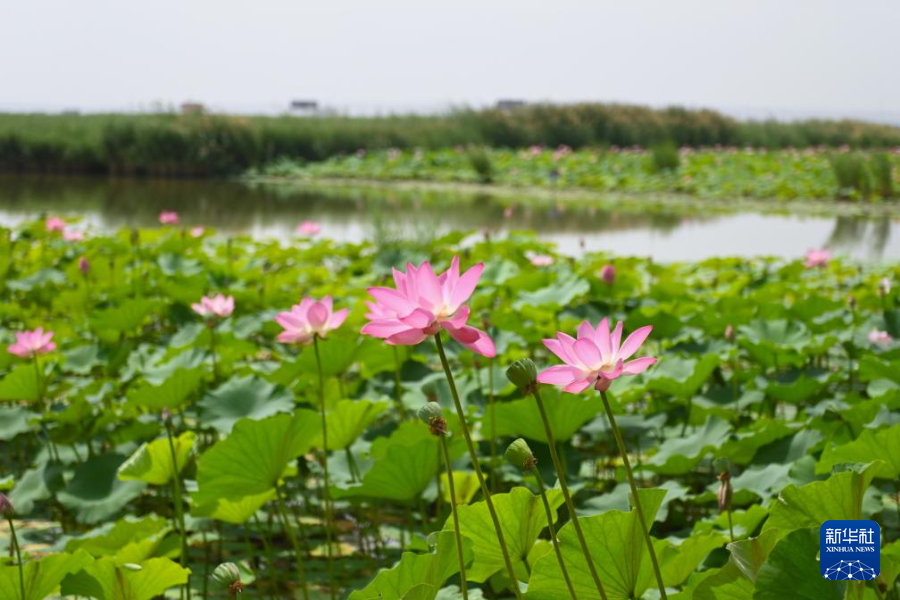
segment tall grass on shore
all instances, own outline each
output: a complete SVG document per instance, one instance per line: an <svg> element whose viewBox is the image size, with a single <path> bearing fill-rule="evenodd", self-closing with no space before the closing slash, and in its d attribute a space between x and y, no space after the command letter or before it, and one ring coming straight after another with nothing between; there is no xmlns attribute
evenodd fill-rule
<svg viewBox="0 0 900 600"><path fill-rule="evenodd" d="M613 104L576 104L572 105L533 105L511 110L465 110L437 116L339 117L246 117L200 114L105 114L83 115L0 114L0 171L17 172L87 173L162 176L213 176L237 174L284 158L317 161L363 149L431 149L470 145L515 149L534 145L571 147L652 146L663 144L694 147L723 145L774 148L819 146L865 148L900 147L900 128L854 121L742 122L710 110L663 109Z"/></svg>

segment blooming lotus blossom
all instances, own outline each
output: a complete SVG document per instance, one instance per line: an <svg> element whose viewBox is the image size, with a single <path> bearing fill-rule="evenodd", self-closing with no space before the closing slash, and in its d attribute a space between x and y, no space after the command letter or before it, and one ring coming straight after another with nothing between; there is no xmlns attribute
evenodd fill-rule
<svg viewBox="0 0 900 600"><path fill-rule="evenodd" d="M827 249L810 249L806 254L806 260L804 264L805 268L823 267L827 266L832 256L831 252Z"/></svg>
<svg viewBox="0 0 900 600"><path fill-rule="evenodd" d="M311 237L319 234L321 230L321 225L317 222L306 220L301 223L296 229L296 232L298 235Z"/></svg>
<svg viewBox="0 0 900 600"><path fill-rule="evenodd" d="M277 337L279 343L293 343L310 344L316 336L324 338L328 332L336 329L342 325L349 313L348 309L333 311L333 302L331 296L326 296L319 301L306 297L299 304L292 306L291 310L279 313L276 317L275 321L285 329Z"/></svg>
<svg viewBox="0 0 900 600"><path fill-rule="evenodd" d="M85 239L85 235L83 231L69 230L68 229L63 231L63 238L65 241L72 242L82 241Z"/></svg>
<svg viewBox="0 0 900 600"><path fill-rule="evenodd" d="M892 338L888 332L874 329L868 334L868 339L870 343L881 345L886 345L892 343Z"/></svg>
<svg viewBox="0 0 900 600"><path fill-rule="evenodd" d="M231 315L234 309L234 298L231 296L226 296L219 294L212 298L204 296L199 303L192 304L191 307L196 313L202 316L214 316L220 318L225 318Z"/></svg>
<svg viewBox="0 0 900 600"><path fill-rule="evenodd" d="M56 343L51 340L54 334L51 330L46 332L41 327L31 331L16 332L16 342L8 347L8 352L22 358L30 358L40 354L49 353L56 349Z"/></svg>
<svg viewBox="0 0 900 600"><path fill-rule="evenodd" d="M173 225L179 223L179 216L177 212L171 211L164 211L159 214L159 222L164 225Z"/></svg>
<svg viewBox="0 0 900 600"><path fill-rule="evenodd" d="M528 256L532 265L537 266L548 266L554 264L554 258L547 255L536 254Z"/></svg>
<svg viewBox="0 0 900 600"><path fill-rule="evenodd" d="M615 267L611 264L605 264L601 269L600 274L601 278L606 284L611 286L615 281L616 276L616 272Z"/></svg>
<svg viewBox="0 0 900 600"><path fill-rule="evenodd" d="M205 232L205 228L201 226L197 226L191 228L189 232L192 238L197 238L202 237Z"/></svg>
<svg viewBox="0 0 900 600"><path fill-rule="evenodd" d="M46 219L45 224L46 231L51 232L61 232L65 230L66 226L66 222L61 219L57 217L50 217Z"/></svg>
<svg viewBox="0 0 900 600"><path fill-rule="evenodd" d="M656 358L647 357L629 360L641 346L652 330L652 326L645 326L636 330L621 344L623 325L620 321L611 334L608 319L604 318L595 329L587 320L579 326L577 332L577 339L561 332L557 333L557 339L544 339L543 344L566 364L551 367L538 374L538 382L562 386L565 392L578 393L592 386L601 391L607 390L612 381L622 375L632 375L640 373L657 362Z"/></svg>
<svg viewBox="0 0 900 600"><path fill-rule="evenodd" d="M394 269L393 273L396 289L384 287L374 287L367 290L376 302L367 302L370 311L366 316L370 322L362 329L362 333L381 339L392 345L415 345L444 328L454 340L467 348L487 357L494 357L496 350L493 342L487 334L466 324L470 311L465 303L472 294L484 268L483 262L474 266L461 275L459 271L459 257L454 257L448 270L438 276L427 261L417 268L408 263L406 274Z"/></svg>

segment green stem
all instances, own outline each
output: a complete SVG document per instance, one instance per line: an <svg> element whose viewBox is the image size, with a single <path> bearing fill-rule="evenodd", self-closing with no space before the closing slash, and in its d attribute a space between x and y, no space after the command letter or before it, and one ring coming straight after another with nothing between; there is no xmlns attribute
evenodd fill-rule
<svg viewBox="0 0 900 600"><path fill-rule="evenodd" d="M40 364L39 358L37 352L33 356L33 360L35 371L36 382L38 398L38 403L43 413L44 411L44 394L43 375Z"/></svg>
<svg viewBox="0 0 900 600"><path fill-rule="evenodd" d="M21 552L16 533L12 517L10 515L7 519L10 528L11 536L11 542L15 551L18 568L20 591L22 599L27 598L25 590L23 563L21 556Z"/></svg>
<svg viewBox="0 0 900 600"><path fill-rule="evenodd" d="M295 559L298 575L302 589L304 600L310 600L309 592L305 569L296 535L292 526L286 510L282 492L279 485L275 486L278 510L286 535L287 535L295 554Z"/></svg>
<svg viewBox="0 0 900 600"><path fill-rule="evenodd" d="M667 599L663 580L656 555L645 519L627 452L621 433L616 422L605 390L601 395L606 413L615 437L619 453L623 461L630 487L638 520L641 526L662 600Z"/></svg>
<svg viewBox="0 0 900 600"><path fill-rule="evenodd" d="M730 506L727 511L728 520L730 537L730 543L734 543L735 539L734 538L733 526L732 511Z"/></svg>
<svg viewBox="0 0 900 600"><path fill-rule="evenodd" d="M494 357L491 357L488 367L489 371L488 380L489 389L488 390L488 404L491 424L489 433L490 437L491 467L493 475L491 482L492 491L496 493L498 481L500 478L497 457L496 415L494 397Z"/></svg>
<svg viewBox="0 0 900 600"><path fill-rule="evenodd" d="M576 595L561 553L554 524L553 512L547 499L543 480L537 468L532 466L531 471L537 483L544 507L551 539L558 562L572 600L576 600Z"/></svg>
<svg viewBox="0 0 900 600"><path fill-rule="evenodd" d="M469 430L463 409L443 346L439 332L434 335L439 356L448 382L467 447L469 455L487 505L496 533L512 588L517 599L523 599L499 520L491 495L486 483Z"/></svg>
<svg viewBox="0 0 900 600"><path fill-rule="evenodd" d="M209 328L210 334L210 349L213 369L214 381L216 383L219 379L217 359L216 349L215 332L215 325L211 323Z"/></svg>
<svg viewBox="0 0 900 600"><path fill-rule="evenodd" d="M395 366L394 374L395 382L394 391L398 414L401 420L405 419L406 413L405 407L403 403L402 396L401 364L398 349L396 345L392 346L394 356Z"/></svg>
<svg viewBox="0 0 900 600"><path fill-rule="evenodd" d="M173 500L175 515L180 533L181 541L181 558L180 563L183 568L188 569L188 554L187 535L183 511L182 502L180 474L177 459L177 454L175 449L171 425L167 420L166 425L167 438L173 464L173 474L172 478L173 492ZM185 587L187 599L190 600L191 596L190 572Z"/></svg>
<svg viewBox="0 0 900 600"><path fill-rule="evenodd" d="M313 338L313 342L318 372L318 387L322 428L323 471L324 475L323 484L323 497L325 505L327 556L329 581L329 592L332 600L336 599L335 585L333 569L333 547L332 543L333 515L329 486L328 451L327 424L323 369L319 347L319 337L317 333Z"/></svg>
<svg viewBox="0 0 900 600"><path fill-rule="evenodd" d="M448 485L456 543L460 574L462 595L464 600L468 599L467 577L466 575L464 554L460 530L456 503L455 484L453 480L453 476L450 456L448 446L445 435L439 435L444 459L446 464L448 479Z"/></svg>
<svg viewBox="0 0 900 600"><path fill-rule="evenodd" d="M564 499L583 554L596 588L602 599L607 600L607 595L597 572L596 567L588 549L587 543L576 512L573 500L566 482L565 470L557 452L556 445L549 419L537 385L536 383L532 388L532 393L536 401L544 426L545 434Z"/></svg>

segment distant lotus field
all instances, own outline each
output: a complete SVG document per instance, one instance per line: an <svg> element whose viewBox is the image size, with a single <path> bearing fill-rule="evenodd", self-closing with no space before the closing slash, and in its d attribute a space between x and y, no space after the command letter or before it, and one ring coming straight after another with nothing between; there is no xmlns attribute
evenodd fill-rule
<svg viewBox="0 0 900 600"><path fill-rule="evenodd" d="M855 265L818 248L793 260L722 258L687 264L596 254L573 259L523 232L496 239L455 233L431 241L337 244L317 221L301 222L291 243L225 236L167 210L157 228L103 233L52 215L1 233L2 299L0 368L0 600L230 598L389 600L481 599L578 600L900 599L900 265ZM684 152L678 171L647 174L645 153L539 150L489 153L496 182L529 185L564 185L653 191L677 184L702 195L709 189L772 197L817 197L831 191L829 159L816 153ZM872 519L881 529L881 571L875 580L830 582L819 573L819 527L832 519ZM349 156L299 169L329 176L468 179L474 161L465 150Z"/></svg>
<svg viewBox="0 0 900 600"><path fill-rule="evenodd" d="M250 175L302 179L357 179L383 181L412 181L446 183L488 183L514 187L553 190L581 190L635 194L683 194L702 198L731 199L749 198L773 200L811 199L832 199L878 201L894 198L900 185L900 151L867 153L819 148L773 150L750 148L671 148L664 146L648 150L640 147L574 150L565 145L557 147L536 146L521 150L488 149L459 147L441 150L390 150L367 152L364 148L352 154L311 163L277 160Z"/></svg>

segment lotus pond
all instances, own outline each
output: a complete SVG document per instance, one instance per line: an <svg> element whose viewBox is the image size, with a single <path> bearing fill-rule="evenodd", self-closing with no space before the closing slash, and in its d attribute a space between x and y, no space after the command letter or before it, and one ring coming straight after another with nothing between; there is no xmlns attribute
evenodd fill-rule
<svg viewBox="0 0 900 600"><path fill-rule="evenodd" d="M815 255L808 259L726 258L670 264L592 252L574 260L528 234L474 240L459 232L428 241L335 242L318 236L287 243L166 226L78 236L65 221L49 218L4 230L0 247L3 298L0 367L0 538L0 599L36 600L51 597L139 600L206 597L397 599L504 598L555 599L900 599L900 346L899 265L872 266ZM826 519L873 519L881 528L881 575L870 581L830 582L818 573L819 528Z"/></svg>

